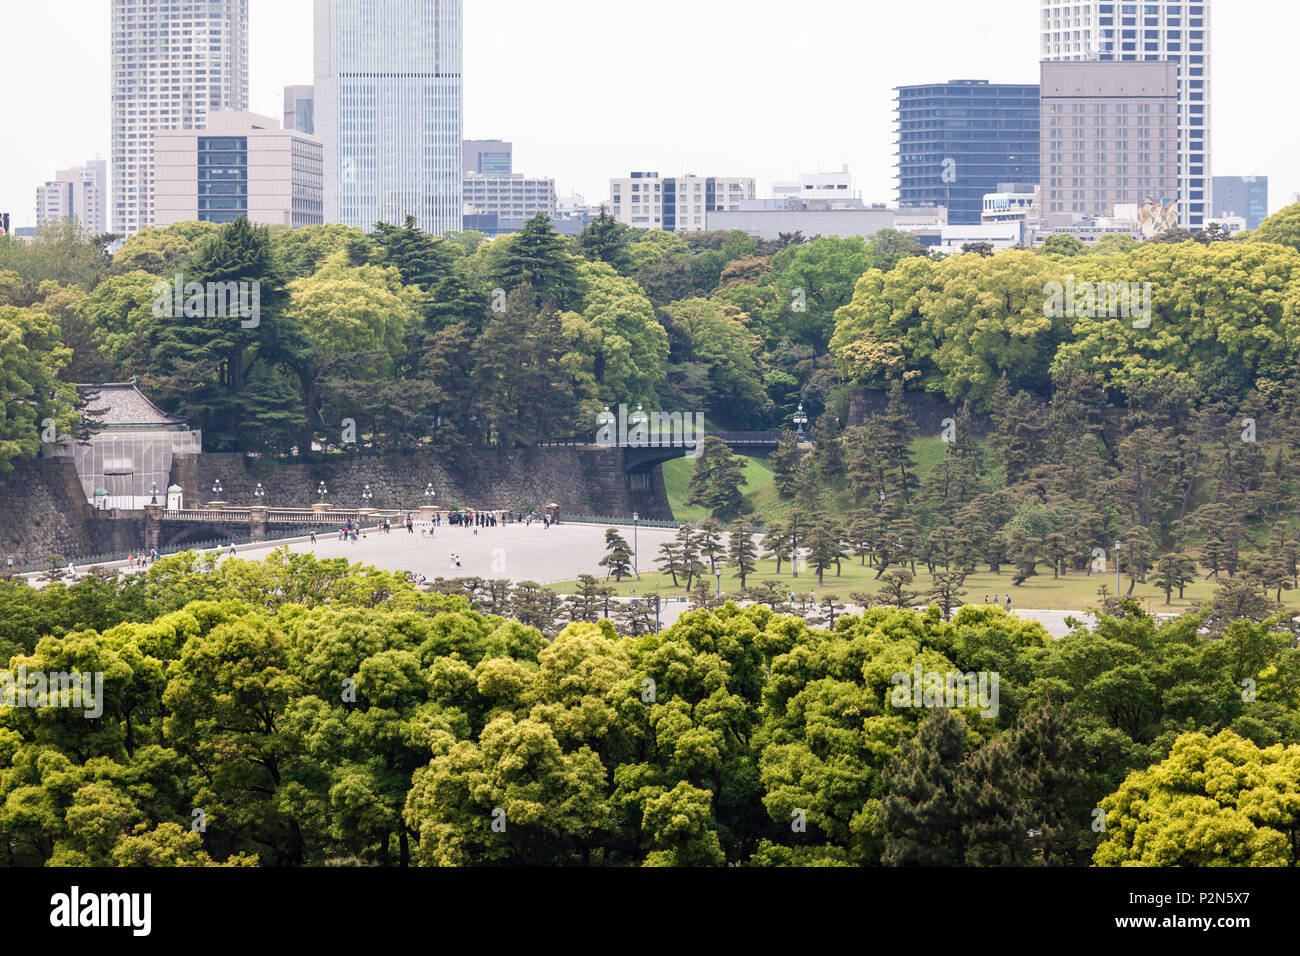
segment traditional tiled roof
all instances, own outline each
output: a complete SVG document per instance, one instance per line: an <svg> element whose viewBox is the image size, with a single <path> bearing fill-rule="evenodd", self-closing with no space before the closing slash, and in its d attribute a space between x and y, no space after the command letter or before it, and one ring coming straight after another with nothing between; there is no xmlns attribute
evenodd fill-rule
<svg viewBox="0 0 1300 956"><path fill-rule="evenodd" d="M134 383L107 383L76 386L88 412L100 426L110 428L135 427L183 427L187 421L183 418L168 415L152 403L138 388Z"/></svg>

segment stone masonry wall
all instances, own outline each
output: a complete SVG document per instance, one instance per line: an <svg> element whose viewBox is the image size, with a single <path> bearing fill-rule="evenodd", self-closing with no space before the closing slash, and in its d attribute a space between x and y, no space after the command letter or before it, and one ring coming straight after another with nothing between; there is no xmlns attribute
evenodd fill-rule
<svg viewBox="0 0 1300 956"><path fill-rule="evenodd" d="M90 512L71 458L50 458L16 462L12 471L0 475L0 565L7 564L12 557L14 565L44 563L51 555L70 556L91 553L95 546L86 520Z"/></svg>
<svg viewBox="0 0 1300 956"><path fill-rule="evenodd" d="M425 452L397 453L378 456L327 457L302 463L264 462L233 453L175 457L169 483L180 485L187 509L214 500L213 485L219 478L222 488L221 499L233 506L247 507L257 503L254 492L259 481L267 492L261 503L269 508L306 507L318 500L317 489L323 479L329 492L324 500L338 510L363 507L362 490L368 483L373 493L372 508L413 510L425 503L425 487L432 482L436 493L435 504L445 509L454 502L466 508L519 511L558 503L562 514L628 515L638 510L647 518L671 517L660 471L654 469L648 490L634 492L622 470L621 450L568 447L529 448L494 452L477 468L453 472L434 454Z"/></svg>

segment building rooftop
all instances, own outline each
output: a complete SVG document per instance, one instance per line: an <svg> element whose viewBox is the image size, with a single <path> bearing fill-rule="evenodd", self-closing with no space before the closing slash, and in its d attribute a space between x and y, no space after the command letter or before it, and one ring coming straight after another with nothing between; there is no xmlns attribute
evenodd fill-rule
<svg viewBox="0 0 1300 956"><path fill-rule="evenodd" d="M79 385L75 386L85 403L88 414L94 418L104 428L153 427L182 428L187 423L184 418L168 415L151 402L138 388L134 382Z"/></svg>

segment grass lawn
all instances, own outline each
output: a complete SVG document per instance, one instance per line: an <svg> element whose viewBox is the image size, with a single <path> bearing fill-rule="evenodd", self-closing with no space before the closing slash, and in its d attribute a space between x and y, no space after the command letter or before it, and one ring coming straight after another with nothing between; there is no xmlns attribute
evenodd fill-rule
<svg viewBox="0 0 1300 956"><path fill-rule="evenodd" d="M1099 588L1104 582L1113 594L1115 583L1113 574L1090 576L1075 572L1054 581L1048 568L1040 565L1040 573L1019 587L1012 586L1013 569L1005 569L999 576L984 570L968 576L965 586L967 603L981 604L986 594L1003 602L1008 593L1012 595L1013 608L1041 610L1086 610L1097 605ZM836 579L833 567L819 586L816 575L802 568L797 580L792 577L788 561L783 565L780 577L775 574L775 561L759 561L759 571L748 578L747 585L753 587L767 580L779 580L799 593L816 592L820 598L832 593L848 604L852 592L877 593L881 583L875 579L876 569L859 567L857 557L842 565L842 576ZM1172 604L1166 607L1164 595L1151 584L1137 584L1132 596L1143 602L1152 613L1177 613L1209 598L1217 586L1214 581L1199 580L1186 590L1182 602L1174 593ZM644 552L641 556L642 573L640 580L625 580L620 584L608 581L623 596L656 591L665 597L687 595L685 587L674 587L671 576L654 571L655 555ZM931 578L924 566L917 564L917 578L910 589L924 593L931 585ZM739 591L739 580L725 568L721 586L725 595ZM561 593L574 593L576 581L552 586ZM1124 577L1121 589L1126 593L1130 582ZM917 605L927 603L923 595L916 600ZM716 588L716 579L709 575L710 584Z"/></svg>
<svg viewBox="0 0 1300 956"><path fill-rule="evenodd" d="M1099 603L1099 588L1105 583L1112 595L1115 589L1114 573L1090 576L1076 572L1055 580L1046 564L1039 567L1039 574L1018 587L1011 585L1015 568L1007 567L999 576L983 570L969 576L964 586L968 603L982 604L986 594L1003 602L1009 592L1014 607L1039 610L1085 610ZM831 568L820 586L815 575L801 568L798 580L792 577L789 562L784 563L779 579L798 593L833 594L847 604L853 591L874 594L881 588L874 568L859 566L856 556L843 564L840 578ZM765 524L787 516L793 504L779 499L766 458L746 458L744 494L754 521ZM676 519L696 524L708 516L705 508L683 504L696 460L683 457L664 464L663 472L669 501ZM1152 584L1137 584L1132 595L1154 613L1183 611L1210 598L1219 584L1199 579L1185 590L1182 601L1175 593L1167 606L1164 595ZM655 591L666 597L686 595L686 588L674 585L671 577L654 571L658 555L646 552L641 555L642 579L614 585L620 596ZM911 444L918 477L923 479L941 460L946 449L938 437L917 439ZM816 508L840 519L856 508L842 482L839 487L820 489ZM751 587L777 578L775 561L760 561L759 570L746 581ZM917 578L910 587L921 594L916 603L924 603L933 579L922 565L917 565ZM721 580L724 594L739 591L739 580L726 569ZM555 590L571 594L577 582L554 585ZM1130 581L1123 577L1120 592L1127 595ZM716 588L716 580L710 575L710 583Z"/></svg>
<svg viewBox="0 0 1300 956"><path fill-rule="evenodd" d="M752 517L761 522L788 511L788 507L778 500L773 482L773 474L765 458L745 457L744 475L746 483L742 488L747 502L753 510ZM697 524L710 515L703 506L689 506L684 503L688 493L688 485L695 468L696 460L689 458L678 458L665 463L662 467L666 491L674 517L678 520Z"/></svg>

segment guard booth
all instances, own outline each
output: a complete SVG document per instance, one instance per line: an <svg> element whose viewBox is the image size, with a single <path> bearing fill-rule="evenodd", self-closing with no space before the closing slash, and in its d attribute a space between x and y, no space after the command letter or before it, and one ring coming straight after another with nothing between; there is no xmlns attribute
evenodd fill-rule
<svg viewBox="0 0 1300 956"><path fill-rule="evenodd" d="M546 515L552 524L556 524L560 523L560 506L554 502L546 506Z"/></svg>

